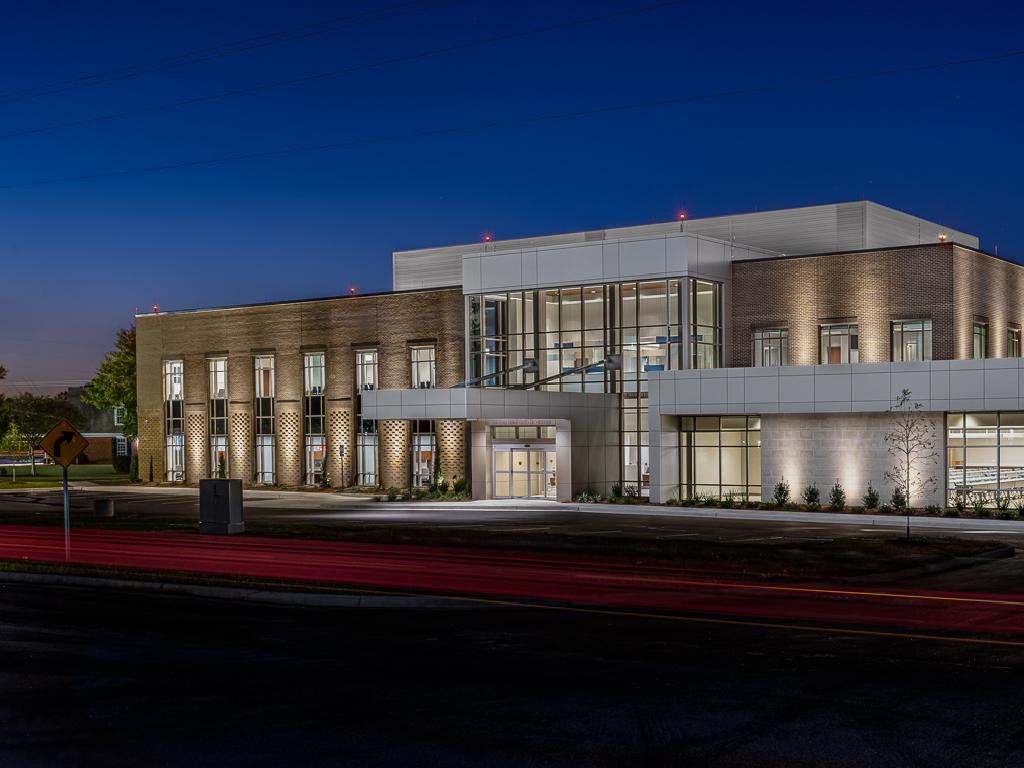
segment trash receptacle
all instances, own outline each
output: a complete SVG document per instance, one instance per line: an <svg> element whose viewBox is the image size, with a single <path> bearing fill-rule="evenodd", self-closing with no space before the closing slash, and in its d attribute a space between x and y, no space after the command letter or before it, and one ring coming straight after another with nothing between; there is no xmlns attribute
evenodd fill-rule
<svg viewBox="0 0 1024 768"><path fill-rule="evenodd" d="M200 518L199 533L204 534L215 534L222 535L235 534L244 532L244 525L241 480L211 479L200 481Z"/></svg>
<svg viewBox="0 0 1024 768"><path fill-rule="evenodd" d="M105 517L110 518L114 517L114 504L113 499L105 498L94 499L93 508L94 517Z"/></svg>

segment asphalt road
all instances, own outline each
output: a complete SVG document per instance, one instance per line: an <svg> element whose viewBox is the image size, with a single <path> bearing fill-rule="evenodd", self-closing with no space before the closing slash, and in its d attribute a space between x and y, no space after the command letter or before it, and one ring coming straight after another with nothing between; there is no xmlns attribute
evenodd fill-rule
<svg viewBox="0 0 1024 768"><path fill-rule="evenodd" d="M1018 647L867 637L547 610L421 611L336 611L258 606L171 596L18 585L0 587L0 764L28 768L43 766L612 766L974 766L1020 766L1024 730L1024 699Z"/></svg>
<svg viewBox="0 0 1024 768"><path fill-rule="evenodd" d="M620 534L668 538L705 538L722 541L764 541L822 539L855 536L892 536L902 525L901 518L893 518L893 526L871 526L854 520L848 525L802 522L713 519L637 514L637 508L630 514L580 512L570 505L526 504L514 509L497 503L460 505L456 508L438 508L429 503L397 505L325 495L322 500L308 494L262 492L260 498L246 497L246 520L299 521L327 526L372 527L386 526L413 529L419 526L444 527L452 530L482 528L520 533L567 532L577 536L598 535L604 537ZM72 515L89 516L95 498L114 498L118 514L198 520L198 493L181 489L151 491L140 489L112 491L96 488L72 493ZM62 498L58 489L0 493L0 524L6 513L36 513L55 525L61 524ZM980 519L967 530L930 531L928 535L952 535L979 538L996 538L1024 549L1024 532L1001 530Z"/></svg>

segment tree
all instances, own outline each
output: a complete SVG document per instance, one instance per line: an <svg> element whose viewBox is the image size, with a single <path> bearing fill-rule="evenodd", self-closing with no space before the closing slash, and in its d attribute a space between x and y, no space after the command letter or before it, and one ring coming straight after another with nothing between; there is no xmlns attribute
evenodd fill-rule
<svg viewBox="0 0 1024 768"><path fill-rule="evenodd" d="M76 409L66 400L66 395L50 396L42 396L26 393L10 399L9 408L11 420L23 436L31 452L31 474L36 476L35 451L39 449L42 439L53 426L63 418L73 422L79 415Z"/></svg>
<svg viewBox="0 0 1024 768"><path fill-rule="evenodd" d="M7 410L4 393L0 392L0 430L6 430L9 420L9 416ZM0 381L6 378L6 370L4 366L0 365Z"/></svg>
<svg viewBox="0 0 1024 768"><path fill-rule="evenodd" d="M893 483L904 501L907 521L906 536L910 539L910 512L915 494L920 495L934 487L936 480L935 474L921 471L929 464L934 464L937 457L936 444L937 439L934 421L923 410L922 403L912 401L912 395L909 389L903 389L890 408L890 428L884 437L888 452L895 459L894 466L884 475Z"/></svg>
<svg viewBox="0 0 1024 768"><path fill-rule="evenodd" d="M7 454L19 454L28 451L28 444L23 435L18 428L16 424L11 423L5 434L0 440L0 452ZM12 472L16 480L16 464L12 464Z"/></svg>
<svg viewBox="0 0 1024 768"><path fill-rule="evenodd" d="M136 369L136 328L118 330L115 350L107 354L82 398L84 402L100 410L112 410L116 407L124 407L122 432L127 439L133 440L138 434Z"/></svg>

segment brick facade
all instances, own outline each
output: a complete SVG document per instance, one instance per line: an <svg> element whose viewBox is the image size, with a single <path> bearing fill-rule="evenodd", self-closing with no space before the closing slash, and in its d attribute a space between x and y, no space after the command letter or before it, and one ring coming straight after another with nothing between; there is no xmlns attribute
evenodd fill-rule
<svg viewBox="0 0 1024 768"><path fill-rule="evenodd" d="M732 268L731 367L746 367L752 364L752 330L770 325L789 328L789 365L813 365L819 363L819 324L835 321L857 322L859 329L859 362L866 363L891 361L891 323L895 320L931 319L933 324L932 355L937 360L961 358L961 347L962 321L954 322L954 246L948 243L886 250L777 259L734 263Z"/></svg>
<svg viewBox="0 0 1024 768"><path fill-rule="evenodd" d="M229 475L248 483L254 480L254 355L273 354L275 362L276 477L280 484L299 485L304 481L303 398L303 352L324 352L326 365L327 469L334 486L351 485L355 472L355 442L356 404L355 351L361 348L377 348L380 387L390 389L411 387L410 346L433 344L436 349L436 387L450 387L464 378L464 300L460 290L433 290L138 317L139 466L141 479L148 480L151 463L154 481L164 480L163 360L183 360L186 422L186 482L193 483L209 475L207 358L227 357L229 458ZM381 425L380 458L381 484L405 487L410 483L410 434L408 426ZM464 446L460 463L456 449L446 452L454 474L466 476ZM339 445L345 445L344 457L339 455Z"/></svg>

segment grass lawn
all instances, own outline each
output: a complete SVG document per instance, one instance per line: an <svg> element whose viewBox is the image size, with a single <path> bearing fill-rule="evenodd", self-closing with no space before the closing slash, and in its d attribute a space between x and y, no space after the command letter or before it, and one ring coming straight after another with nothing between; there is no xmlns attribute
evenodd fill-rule
<svg viewBox="0 0 1024 768"><path fill-rule="evenodd" d="M12 478L15 468L8 466L0 467L0 489L35 488L60 486L62 479L62 468L56 465L40 465L36 464L36 477L32 477L30 466L16 467L16 480ZM72 465L69 469L69 480L87 481L102 484L121 484L130 482L127 474L115 472L112 465L89 464L91 465Z"/></svg>

